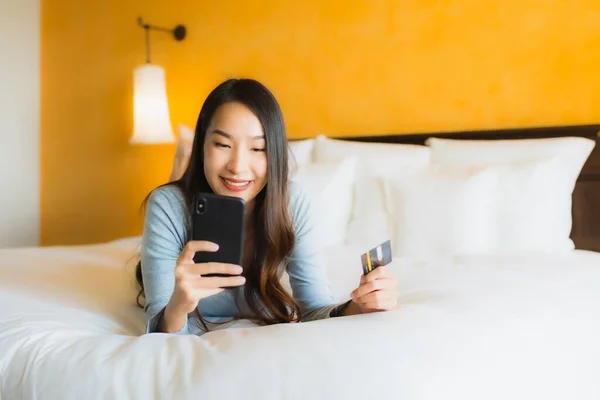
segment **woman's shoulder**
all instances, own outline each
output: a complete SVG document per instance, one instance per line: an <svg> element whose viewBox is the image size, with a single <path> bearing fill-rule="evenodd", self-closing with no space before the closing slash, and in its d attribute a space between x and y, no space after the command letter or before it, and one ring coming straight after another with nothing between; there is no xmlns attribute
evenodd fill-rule
<svg viewBox="0 0 600 400"><path fill-rule="evenodd" d="M149 256L162 259L169 258L176 258L186 241L185 208L185 203L183 194L177 186L169 184L154 189L149 195L145 207L145 214L143 235L142 242L142 253L145 257Z"/></svg>
<svg viewBox="0 0 600 400"><path fill-rule="evenodd" d="M288 187L289 202L292 209L304 202L308 200L307 193L306 195L306 190L301 184L293 180L289 182Z"/></svg>
<svg viewBox="0 0 600 400"><path fill-rule="evenodd" d="M185 212L185 199L180 188L173 184L169 184L154 189L149 195L147 205L147 214L151 215L162 214L173 220L183 219Z"/></svg>
<svg viewBox="0 0 600 400"><path fill-rule="evenodd" d="M294 223L297 227L303 225L307 222L309 222L310 217L311 201L305 188L299 183L291 180L288 187L289 205L289 211Z"/></svg>

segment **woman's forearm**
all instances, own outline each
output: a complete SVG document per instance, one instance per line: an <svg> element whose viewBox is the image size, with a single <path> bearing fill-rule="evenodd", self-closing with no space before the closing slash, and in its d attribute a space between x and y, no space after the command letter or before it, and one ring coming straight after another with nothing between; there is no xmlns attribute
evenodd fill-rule
<svg viewBox="0 0 600 400"><path fill-rule="evenodd" d="M177 332L183 329L187 322L187 313L180 311L169 302L165 308L161 319L158 325L158 331L165 333L172 333Z"/></svg>

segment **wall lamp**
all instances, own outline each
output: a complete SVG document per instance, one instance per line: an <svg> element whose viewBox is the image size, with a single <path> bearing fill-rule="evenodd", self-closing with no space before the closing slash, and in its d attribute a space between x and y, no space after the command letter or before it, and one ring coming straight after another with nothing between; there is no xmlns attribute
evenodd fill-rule
<svg viewBox="0 0 600 400"><path fill-rule="evenodd" d="M133 73L134 77L134 124L132 136L130 140L130 144L156 144L173 143L175 139L171 124L166 90L165 73L163 68L151 63L150 52L150 30L154 30L171 33L176 41L182 41L187 34L185 26L179 25L172 29L155 26L145 23L140 16L137 21L139 26L145 30L146 55L146 63L135 68Z"/></svg>

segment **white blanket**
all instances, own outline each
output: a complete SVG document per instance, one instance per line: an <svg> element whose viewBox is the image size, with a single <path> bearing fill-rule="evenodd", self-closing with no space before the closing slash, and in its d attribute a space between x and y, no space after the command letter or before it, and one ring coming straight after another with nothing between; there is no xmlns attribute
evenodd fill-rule
<svg viewBox="0 0 600 400"><path fill-rule="evenodd" d="M90 246L0 250L0 399L167 399L190 398L213 399L518 399L600 399L600 254L580 250L561 257L541 255L461 258L423 261L395 260L390 268L399 280L399 307L396 311L338 318L307 323L248 328L243 326L209 333L203 336L141 335L145 325L143 311L135 305L134 258L137 239ZM361 275L360 249L342 246L326 250L332 288L340 301L345 301Z"/></svg>

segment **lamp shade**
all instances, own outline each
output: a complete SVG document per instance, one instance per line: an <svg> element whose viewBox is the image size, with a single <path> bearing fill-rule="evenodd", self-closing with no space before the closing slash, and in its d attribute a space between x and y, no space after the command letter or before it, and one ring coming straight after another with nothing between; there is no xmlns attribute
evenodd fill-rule
<svg viewBox="0 0 600 400"><path fill-rule="evenodd" d="M174 143L174 135L171 125L166 90L164 70L158 66L150 64L145 64L134 69L134 124L133 135L129 142L133 144L149 144Z"/></svg>

